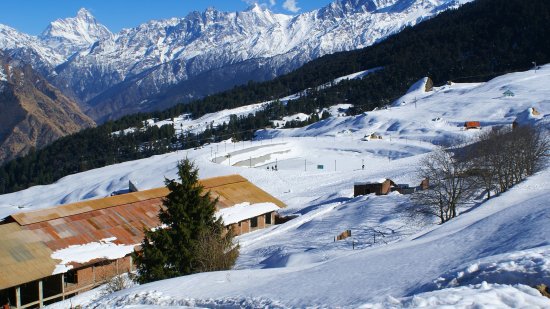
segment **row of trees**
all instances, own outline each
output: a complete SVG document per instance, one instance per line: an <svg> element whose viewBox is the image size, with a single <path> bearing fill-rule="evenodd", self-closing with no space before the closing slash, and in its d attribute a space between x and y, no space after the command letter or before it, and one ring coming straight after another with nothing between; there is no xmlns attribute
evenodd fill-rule
<svg viewBox="0 0 550 309"><path fill-rule="evenodd" d="M480 135L475 142L467 146L450 148L441 148L435 151L421 162L419 170L419 176L424 179L429 179L430 189L415 193L412 198L414 203L406 210L414 216L436 216L442 224L457 216L458 207L469 201L474 195L482 193L489 199L493 195L503 193L540 169L546 162L550 149L550 142L546 136L547 132L530 126L522 126L514 129L508 128L495 129Z"/></svg>

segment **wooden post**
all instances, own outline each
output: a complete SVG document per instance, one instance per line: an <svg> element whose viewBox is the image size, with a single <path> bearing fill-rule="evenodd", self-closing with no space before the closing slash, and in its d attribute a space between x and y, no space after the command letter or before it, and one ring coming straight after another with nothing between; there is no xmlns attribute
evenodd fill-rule
<svg viewBox="0 0 550 309"><path fill-rule="evenodd" d="M43 306L43 284L42 280L40 280L38 281L39 297L39 307L42 308Z"/></svg>
<svg viewBox="0 0 550 309"><path fill-rule="evenodd" d="M21 308L21 295L20 286L16 287L15 291L16 295L16 308Z"/></svg>
<svg viewBox="0 0 550 309"><path fill-rule="evenodd" d="M62 300L65 300L65 280L64 278L65 276L62 272L61 277L61 286L62 296Z"/></svg>

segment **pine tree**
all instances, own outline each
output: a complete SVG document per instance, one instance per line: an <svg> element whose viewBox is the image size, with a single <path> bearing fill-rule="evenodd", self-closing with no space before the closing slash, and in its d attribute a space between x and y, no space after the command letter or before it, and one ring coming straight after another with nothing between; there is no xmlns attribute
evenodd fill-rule
<svg viewBox="0 0 550 309"><path fill-rule="evenodd" d="M209 192L204 192L204 188L198 181L198 170L190 160L186 159L178 163L178 174L180 181L166 179L165 183L170 192L163 200L163 207L159 213L159 219L163 227L155 230L146 230L141 246L141 251L135 255L138 271L137 282L144 283L205 271L228 269L232 267L238 255L238 246L234 246L231 231L226 231L221 218L215 218L217 199L212 199ZM205 265L204 260L213 256L222 261L216 265ZM208 240L208 246L205 246L205 240Z"/></svg>

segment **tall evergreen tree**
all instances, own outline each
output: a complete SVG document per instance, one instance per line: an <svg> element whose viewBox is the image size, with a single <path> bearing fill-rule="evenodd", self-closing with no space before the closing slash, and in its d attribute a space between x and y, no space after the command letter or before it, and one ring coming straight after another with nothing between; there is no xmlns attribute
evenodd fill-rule
<svg viewBox="0 0 550 309"><path fill-rule="evenodd" d="M163 227L155 230L146 230L141 246L141 251L135 255L138 271L137 282L144 283L185 275L207 270L208 271L227 269L233 266L238 254L238 246L234 246L231 231L226 231L221 218L215 218L217 199L211 199L210 192L204 192L204 188L198 181L198 170L190 160L186 159L178 163L178 174L180 181L166 179L165 183L170 192L163 200L163 207L159 213L159 219ZM218 267L214 266L204 267L205 255L217 257L224 262ZM219 245L210 245L206 251L203 243L205 239Z"/></svg>

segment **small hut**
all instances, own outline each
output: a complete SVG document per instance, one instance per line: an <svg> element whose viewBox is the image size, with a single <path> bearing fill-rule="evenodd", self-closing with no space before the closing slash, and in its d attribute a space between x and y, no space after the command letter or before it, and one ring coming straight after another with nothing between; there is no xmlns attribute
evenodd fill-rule
<svg viewBox="0 0 550 309"><path fill-rule="evenodd" d="M426 81L425 88L425 92L429 92L433 90L434 85L433 81L429 76Z"/></svg>
<svg viewBox="0 0 550 309"><path fill-rule="evenodd" d="M361 195L365 195L373 193L377 195L386 195L391 192L391 188L397 186L392 180L388 179L380 179L380 180L360 182L356 182L354 185L354 197Z"/></svg>
<svg viewBox="0 0 550 309"><path fill-rule="evenodd" d="M472 129L481 129L481 125L479 121L466 121L464 124L464 128L467 130Z"/></svg>
<svg viewBox="0 0 550 309"><path fill-rule="evenodd" d="M430 179L426 178L422 180L419 186L420 191L421 190L425 190L429 189L429 180Z"/></svg>
<svg viewBox="0 0 550 309"><path fill-rule="evenodd" d="M508 97L513 97L516 95L510 90L506 90L503 94L503 96Z"/></svg>
<svg viewBox="0 0 550 309"><path fill-rule="evenodd" d="M365 135L362 139L364 141L375 140L384 138L381 136L383 135L381 135L377 133L373 133Z"/></svg>

